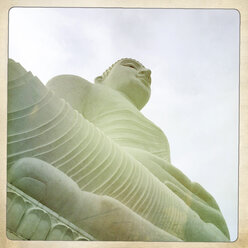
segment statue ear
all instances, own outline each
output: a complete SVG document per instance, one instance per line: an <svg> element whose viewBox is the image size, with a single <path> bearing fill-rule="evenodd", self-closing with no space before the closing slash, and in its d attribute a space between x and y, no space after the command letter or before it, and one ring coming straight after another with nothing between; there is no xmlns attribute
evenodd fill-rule
<svg viewBox="0 0 248 248"><path fill-rule="evenodd" d="M102 83L103 79L103 77L101 76L99 76L95 78L95 83Z"/></svg>

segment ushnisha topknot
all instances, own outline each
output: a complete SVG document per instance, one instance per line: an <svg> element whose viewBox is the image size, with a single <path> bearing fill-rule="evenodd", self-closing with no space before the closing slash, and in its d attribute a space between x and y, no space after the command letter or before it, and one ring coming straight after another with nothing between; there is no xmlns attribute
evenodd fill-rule
<svg viewBox="0 0 248 248"><path fill-rule="evenodd" d="M134 59L130 58L122 58L118 60L114 63L106 70L104 71L101 77L102 77L102 80L104 80L108 75L113 67L119 62L123 60L128 60L126 59L131 60L135 61L135 62L140 64L144 67L145 66L138 61Z"/></svg>

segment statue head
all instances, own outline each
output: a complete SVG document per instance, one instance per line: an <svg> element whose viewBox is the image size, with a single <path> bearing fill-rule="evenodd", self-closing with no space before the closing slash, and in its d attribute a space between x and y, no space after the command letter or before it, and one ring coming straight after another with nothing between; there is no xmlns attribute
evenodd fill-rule
<svg viewBox="0 0 248 248"><path fill-rule="evenodd" d="M151 87L150 89L151 81L151 71L143 66L141 63L133 59L128 58L124 58L117 61L110 67L100 76L95 79L95 83L99 83L112 88L113 89L118 91L126 97L130 101L140 110L148 101L151 93Z"/></svg>

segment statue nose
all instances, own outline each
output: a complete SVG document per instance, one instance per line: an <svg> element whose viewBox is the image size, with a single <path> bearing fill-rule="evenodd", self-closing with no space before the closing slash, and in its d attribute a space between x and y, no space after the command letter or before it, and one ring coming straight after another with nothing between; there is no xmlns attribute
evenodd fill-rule
<svg viewBox="0 0 248 248"><path fill-rule="evenodd" d="M144 75L149 78L151 74L151 70L146 68L142 68L144 69L141 69L139 73L143 75Z"/></svg>

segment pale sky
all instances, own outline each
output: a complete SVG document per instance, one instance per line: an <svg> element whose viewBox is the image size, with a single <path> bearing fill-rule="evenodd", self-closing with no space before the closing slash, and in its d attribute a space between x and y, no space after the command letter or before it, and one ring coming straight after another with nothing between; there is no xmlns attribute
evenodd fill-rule
<svg viewBox="0 0 248 248"><path fill-rule="evenodd" d="M184 172L191 180L199 183L214 196L219 205L226 220L232 240L237 239L237 228L238 214L237 210L238 184L238 119L239 97L239 14L236 10L170 9L141 9L71 8L12 8L9 14L9 57L21 63L24 67L35 75L45 84L51 78L59 74L75 74L93 82L95 77L99 75L119 58L128 57L138 60L152 71L152 94L149 102L141 112L160 127L166 135L170 144L172 164Z"/></svg>

